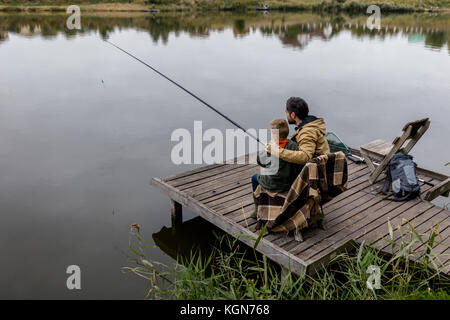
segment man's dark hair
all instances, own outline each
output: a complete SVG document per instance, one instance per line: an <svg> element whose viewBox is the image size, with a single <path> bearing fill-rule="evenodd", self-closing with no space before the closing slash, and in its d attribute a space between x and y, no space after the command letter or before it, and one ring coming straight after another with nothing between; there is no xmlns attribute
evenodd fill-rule
<svg viewBox="0 0 450 320"><path fill-rule="evenodd" d="M306 118L308 116L309 112L308 104L302 98L296 97L291 97L287 100L286 105L286 107L289 113L289 114L293 112L295 113L298 118L302 120Z"/></svg>

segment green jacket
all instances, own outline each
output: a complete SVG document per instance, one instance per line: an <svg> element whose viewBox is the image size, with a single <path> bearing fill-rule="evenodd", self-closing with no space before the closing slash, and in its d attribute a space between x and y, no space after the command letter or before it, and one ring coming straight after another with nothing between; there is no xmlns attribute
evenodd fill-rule
<svg viewBox="0 0 450 320"><path fill-rule="evenodd" d="M296 164L287 162L279 158L279 165L277 173L273 175L266 175L260 174L258 177L258 181L262 187L266 190L270 192L279 192L288 191L294 181L297 177L303 167L303 165ZM298 144L292 140L289 140L284 149L289 150L298 150ZM257 155L257 163L262 167L266 168L270 167L270 162L266 164L261 161L260 154L264 159L266 153L265 151L262 153Z"/></svg>

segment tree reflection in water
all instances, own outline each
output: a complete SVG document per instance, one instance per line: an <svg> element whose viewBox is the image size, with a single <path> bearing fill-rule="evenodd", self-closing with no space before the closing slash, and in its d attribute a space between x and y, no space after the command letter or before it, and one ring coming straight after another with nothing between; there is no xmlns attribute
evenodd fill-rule
<svg viewBox="0 0 450 320"><path fill-rule="evenodd" d="M113 14L82 17L82 30L76 31L66 29L66 15L0 14L0 41L8 40L8 33L12 33L31 37L37 35L47 38L52 38L61 33L69 39L81 34L95 32L105 39L117 29L134 29L147 32L153 41L167 44L170 34L177 36L181 33L186 33L193 37L208 37L211 31L222 31L226 29L231 29L235 37L244 37L258 30L264 37L278 37L284 45L300 49L305 48L311 40L316 39L329 40L343 32L350 32L353 37L359 38L380 39L400 35L409 38L413 37L415 42L423 42L425 46L436 50L440 50L445 47L450 50L450 18L445 15L390 15L383 17L381 30L369 30L365 24L367 16L327 15L321 15L306 13L238 13L221 12L217 13L185 14L187 13L147 14Z"/></svg>

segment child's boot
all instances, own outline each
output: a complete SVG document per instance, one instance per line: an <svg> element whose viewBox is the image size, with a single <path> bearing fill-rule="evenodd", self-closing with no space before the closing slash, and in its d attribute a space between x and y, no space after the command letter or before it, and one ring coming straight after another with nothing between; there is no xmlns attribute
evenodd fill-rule
<svg viewBox="0 0 450 320"><path fill-rule="evenodd" d="M257 219L258 205L259 203L257 198L253 195L254 205L254 210L251 216L253 218Z"/></svg>

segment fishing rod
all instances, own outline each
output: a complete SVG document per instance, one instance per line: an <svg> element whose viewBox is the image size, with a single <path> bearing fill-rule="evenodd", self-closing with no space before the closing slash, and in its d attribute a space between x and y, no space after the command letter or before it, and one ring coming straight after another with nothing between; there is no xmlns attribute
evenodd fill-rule
<svg viewBox="0 0 450 320"><path fill-rule="evenodd" d="M199 97L198 96L167 76L153 67L132 54L113 43L103 38L102 40L116 48L131 57L147 67L152 70L178 87L199 101L218 114L238 128L244 131L248 135L264 146L265 146L257 137L249 133L249 132L236 122L208 103Z"/></svg>

